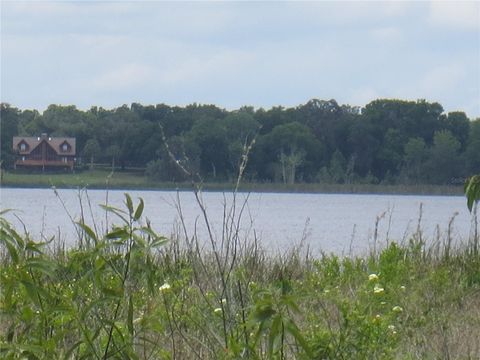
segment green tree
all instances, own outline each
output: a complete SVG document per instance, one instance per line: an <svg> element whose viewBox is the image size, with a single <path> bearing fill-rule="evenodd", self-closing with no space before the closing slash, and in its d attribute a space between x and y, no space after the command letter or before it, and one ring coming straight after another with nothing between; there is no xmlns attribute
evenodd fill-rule
<svg viewBox="0 0 480 360"><path fill-rule="evenodd" d="M37 128L38 122L37 120L41 117L40 113L36 110L23 110L19 115L19 119L18 130L20 136L33 136L41 134L41 130Z"/></svg>
<svg viewBox="0 0 480 360"><path fill-rule="evenodd" d="M447 184L452 182L455 179L460 177L462 175L458 172L462 168L461 166L459 152L461 146L460 142L456 139L450 131L446 130L441 130L434 133L433 145L429 152L429 158L427 164L429 179L431 183Z"/></svg>
<svg viewBox="0 0 480 360"><path fill-rule="evenodd" d="M439 103L431 103L421 100L415 102L392 99L377 99L363 107L360 121L361 125L357 123L352 129L351 135L353 148L357 157L356 171L363 176L369 172L381 180L388 175L397 174L402 160L402 150L409 138L422 137L429 147L432 143L434 133L442 128L443 108Z"/></svg>
<svg viewBox="0 0 480 360"><path fill-rule="evenodd" d="M108 147L105 152L107 156L111 159L112 169L113 172L115 169L115 160L118 159L121 153L121 150L119 146L115 144L113 144Z"/></svg>
<svg viewBox="0 0 480 360"><path fill-rule="evenodd" d="M20 111L16 108L12 107L6 103L0 103L0 143L0 163L2 168L9 168L13 166L14 160L14 152L12 146L13 135L15 137L18 133L18 123Z"/></svg>
<svg viewBox="0 0 480 360"><path fill-rule="evenodd" d="M301 178L308 181L313 179L321 166L321 158L323 150L323 145L317 140L308 127L297 122L294 122L276 126L270 133L266 135L259 141L258 148L256 152L256 166L266 167L267 171L275 173L265 174L273 180L280 175L282 181L292 183Z"/></svg>
<svg viewBox="0 0 480 360"><path fill-rule="evenodd" d="M98 142L94 137L93 139L89 139L86 143L83 149L82 153L85 158L89 159L90 163L90 170L92 170L94 166L94 159L100 155L101 151L101 150L100 146Z"/></svg>
<svg viewBox="0 0 480 360"><path fill-rule="evenodd" d="M373 166L376 171L377 177L384 178L386 174L397 175L401 167L404 153L405 140L400 130L396 128L389 128L386 132L383 138L382 145L376 155Z"/></svg>
<svg viewBox="0 0 480 360"><path fill-rule="evenodd" d="M448 113L447 116L442 117L440 123L441 128L450 131L455 138L460 142L461 146L461 150L464 150L467 144L469 137L470 126L470 122L468 118L464 112L457 111Z"/></svg>
<svg viewBox="0 0 480 360"><path fill-rule="evenodd" d="M330 159L329 173L332 179L336 183L342 183L346 181L347 163L346 159L340 151L336 150L333 154L331 160Z"/></svg>
<svg viewBox="0 0 480 360"><path fill-rule="evenodd" d="M149 162L146 168L146 175L153 180L170 181L178 182L186 180L197 175L199 170L199 166L198 162L199 158L199 150L196 144L188 144L185 138L181 136L172 136L157 152L158 158ZM192 148L188 146L193 145Z"/></svg>
<svg viewBox="0 0 480 360"><path fill-rule="evenodd" d="M425 163L428 158L428 150L424 141L423 138L415 137L409 139L404 148L404 152L403 167L402 171L407 181L416 184L420 183L426 178L425 169Z"/></svg>
<svg viewBox="0 0 480 360"><path fill-rule="evenodd" d="M83 147L88 138L90 138L95 135L90 132L88 125L88 119L89 114L83 111L79 110L73 105L66 106L56 105L50 105L43 113L39 119L39 126L36 128L42 133L47 133L52 136L70 136L75 137L79 148Z"/></svg>
<svg viewBox="0 0 480 360"><path fill-rule="evenodd" d="M354 172L361 176L366 176L372 170L376 155L380 149L382 136L376 136L374 125L370 122L363 119L359 119L351 126L351 131L347 140L351 149L352 153L351 157L354 159Z"/></svg>
<svg viewBox="0 0 480 360"><path fill-rule="evenodd" d="M337 149L344 154L348 154L348 145L346 141L349 132L354 119L359 116L359 108L344 105L340 105L333 99L327 101L323 100L313 99L298 107L293 115L295 120L309 127L314 135L324 146L324 160L327 161Z"/></svg>
<svg viewBox="0 0 480 360"><path fill-rule="evenodd" d="M225 125L222 120L209 117L203 117L197 121L186 135L188 149L199 149L200 171L201 176L210 176L214 178L226 178L229 173L229 151Z"/></svg>
<svg viewBox="0 0 480 360"><path fill-rule="evenodd" d="M470 127L469 136L467 144L465 153L466 169L467 173L472 174L480 174L480 117L470 123Z"/></svg>
<svg viewBox="0 0 480 360"><path fill-rule="evenodd" d="M250 145L260 130L260 125L254 118L250 109L244 109L244 110L233 112L226 116L224 120L225 127L228 144L228 157L230 169L233 175L237 172L243 156L246 150L246 146Z"/></svg>

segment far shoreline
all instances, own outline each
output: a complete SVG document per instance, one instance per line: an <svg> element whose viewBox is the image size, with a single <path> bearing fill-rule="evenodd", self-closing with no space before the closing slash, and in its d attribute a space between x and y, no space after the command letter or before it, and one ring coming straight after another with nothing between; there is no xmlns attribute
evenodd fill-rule
<svg viewBox="0 0 480 360"><path fill-rule="evenodd" d="M77 174L21 174L6 172L0 184L0 189L16 188L33 189L46 189L54 187L58 189L75 189L84 188L94 190L154 191L193 191L192 183L188 182L175 183L171 182L155 182L137 174L117 172L107 180L106 171L97 171L91 172L85 171ZM440 196L463 196L463 185L397 185L375 184L342 184L308 183L285 184L281 183L263 183L241 182L238 192L264 193L333 194L409 195ZM235 183L215 182L206 182L201 184L201 190L208 192L232 192L235 187Z"/></svg>

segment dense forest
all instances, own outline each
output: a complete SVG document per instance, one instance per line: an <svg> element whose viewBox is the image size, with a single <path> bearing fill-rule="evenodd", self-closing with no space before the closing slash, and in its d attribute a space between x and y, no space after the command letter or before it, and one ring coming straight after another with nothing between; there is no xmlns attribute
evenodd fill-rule
<svg viewBox="0 0 480 360"><path fill-rule="evenodd" d="M163 181L185 181L187 176L178 164L192 174L199 174L205 181L229 181L236 177L245 152L249 149L248 162L244 175L247 181L268 182L376 183L393 184L460 184L467 175L480 172L480 119L469 119L464 112L445 113L441 105L422 100L412 101L379 99L371 102L362 108L339 104L334 100L327 101L314 99L294 108L275 107L266 110L246 106L234 111L228 111L213 105L194 104L183 107L162 104L145 106L135 103L109 110L95 106L84 112L73 106L50 105L42 114L36 110L22 110L5 103L1 103L1 152L2 168L12 169L13 160L12 137L17 135L34 136L45 133L55 136L76 137L79 168L86 168L94 164L109 164L119 169L135 168L144 170L147 177Z"/></svg>

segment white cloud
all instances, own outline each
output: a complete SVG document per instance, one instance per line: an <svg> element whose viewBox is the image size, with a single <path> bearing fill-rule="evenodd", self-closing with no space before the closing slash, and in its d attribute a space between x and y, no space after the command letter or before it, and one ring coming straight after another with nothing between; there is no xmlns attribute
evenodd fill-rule
<svg viewBox="0 0 480 360"><path fill-rule="evenodd" d="M393 27L379 27L381 28L376 28L371 30L370 33L371 37L375 40L382 42L393 42L395 43L403 40L404 36L402 32L399 28Z"/></svg>
<svg viewBox="0 0 480 360"><path fill-rule="evenodd" d="M476 1L430 1L428 21L433 25L444 26L455 29L466 30L480 30L480 2Z"/></svg>
<svg viewBox="0 0 480 360"><path fill-rule="evenodd" d="M86 13L94 11L96 13L101 12L105 15L116 13L127 13L135 9L132 3L119 1L114 2L105 1L101 2L95 1L83 1L79 2L73 1L55 1L35 0L21 1L2 1L2 11L10 13L14 15L42 17L45 16L64 16L77 15L80 13Z"/></svg>
<svg viewBox="0 0 480 360"><path fill-rule="evenodd" d="M380 95L374 88L370 87L361 87L363 88L358 88L354 90L350 93L349 98L350 99L352 99L346 102L348 102L352 105L364 106L365 105L371 101L385 96L380 96Z"/></svg>
<svg viewBox="0 0 480 360"><path fill-rule="evenodd" d="M286 11L280 12L285 16L290 17L301 17L309 21L319 20L331 23L347 23L352 22L357 23L385 18L387 20L396 17L400 17L406 14L408 10L412 5L409 1L329 1L305 2L300 2L289 2L283 3Z"/></svg>
<svg viewBox="0 0 480 360"><path fill-rule="evenodd" d="M97 78L92 81L92 86L97 90L120 90L132 87L137 87L145 83L153 71L148 66L133 63L131 64L126 64L106 72L102 74Z"/></svg>
<svg viewBox="0 0 480 360"><path fill-rule="evenodd" d="M2 55L2 87L5 98L20 107L31 107L32 98L38 104L41 99L40 94L49 94L42 106L68 99L69 103L83 102L84 106L148 101L177 103L208 102L221 106L243 104L262 106L298 104L314 97L331 99L354 105L363 105L377 97L423 98L439 101L447 108L478 101L479 82L478 73L478 32L453 30L478 29L476 11L480 3L439 3L396 1L284 2L170 2L156 1L130 2L69 1L21 2L2 1L1 45Z"/></svg>
<svg viewBox="0 0 480 360"><path fill-rule="evenodd" d="M169 85L179 85L188 82L194 82L203 81L207 83L219 78L231 78L237 76L239 71L247 66L252 60L251 55L245 52L232 50L225 50L212 53L197 53L193 56L177 56L174 63L160 70L159 79L162 83Z"/></svg>
<svg viewBox="0 0 480 360"><path fill-rule="evenodd" d="M419 82L419 90L426 94L445 94L458 91L467 73L466 69L461 64L450 64L448 65L443 65L435 67L428 71Z"/></svg>

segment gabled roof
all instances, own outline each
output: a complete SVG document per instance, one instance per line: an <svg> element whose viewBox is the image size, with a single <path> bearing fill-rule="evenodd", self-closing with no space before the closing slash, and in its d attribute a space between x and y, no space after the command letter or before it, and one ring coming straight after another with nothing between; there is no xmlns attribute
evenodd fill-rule
<svg viewBox="0 0 480 360"><path fill-rule="evenodd" d="M21 154L27 154L31 153L34 149L44 141L59 155L76 155L76 138L66 137L48 137L43 136L39 137L13 137L13 149L17 151ZM28 149L23 152L19 150L19 146L22 141L28 145ZM69 150L65 152L61 150L61 145L66 142L69 146Z"/></svg>

